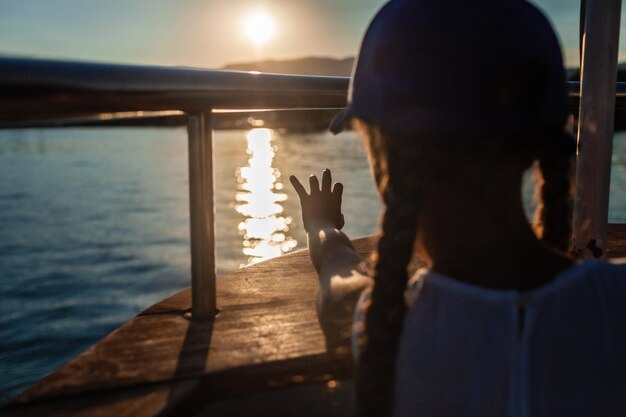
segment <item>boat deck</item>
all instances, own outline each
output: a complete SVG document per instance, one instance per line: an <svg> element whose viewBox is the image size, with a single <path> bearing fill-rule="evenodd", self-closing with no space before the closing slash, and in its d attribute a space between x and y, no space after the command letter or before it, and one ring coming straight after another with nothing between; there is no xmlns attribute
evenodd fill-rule
<svg viewBox="0 0 626 417"><path fill-rule="evenodd" d="M315 291L318 279L305 250L235 271L220 277L217 282L220 313L210 322L193 322L184 317L191 307L190 290L184 290L151 307L91 347L67 364L41 380L0 410L0 414L14 416L103 416L234 415L346 415L350 408L352 393L350 381L353 369L350 352L327 353L315 310ZM610 225L608 258L626 256L626 224ZM354 240L356 249L367 257L375 247L375 238Z"/></svg>

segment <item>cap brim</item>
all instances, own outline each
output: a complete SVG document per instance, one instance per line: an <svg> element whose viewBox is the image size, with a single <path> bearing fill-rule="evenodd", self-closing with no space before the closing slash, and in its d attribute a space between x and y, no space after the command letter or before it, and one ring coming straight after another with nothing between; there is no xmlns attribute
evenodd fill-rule
<svg viewBox="0 0 626 417"><path fill-rule="evenodd" d="M350 106L347 106L339 112L331 122L329 128L330 131L335 135L343 131L347 128L350 121L352 117Z"/></svg>

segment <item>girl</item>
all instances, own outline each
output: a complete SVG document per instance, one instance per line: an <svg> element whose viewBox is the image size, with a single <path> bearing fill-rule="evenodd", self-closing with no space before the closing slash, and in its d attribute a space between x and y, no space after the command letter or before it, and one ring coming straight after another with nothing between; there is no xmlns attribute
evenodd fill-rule
<svg viewBox="0 0 626 417"><path fill-rule="evenodd" d="M301 200L311 259L320 276L317 312L330 349L352 343L357 360L357 415L381 416L557 416L626 415L626 266L593 261L575 262L567 253L570 237L570 170L576 144L565 128L569 113L561 54L555 34L543 14L524 0L392 0L377 14L365 35L351 83L349 105L330 126L336 133L349 123L363 136L373 175L385 207L375 265L370 271L342 231L341 184L332 185L330 170L323 171L321 187L315 175L310 177L310 194L295 177L290 178ZM540 201L533 231L525 215L521 194L522 174L533 165L538 167ZM415 251L427 266L409 279L406 269Z"/></svg>

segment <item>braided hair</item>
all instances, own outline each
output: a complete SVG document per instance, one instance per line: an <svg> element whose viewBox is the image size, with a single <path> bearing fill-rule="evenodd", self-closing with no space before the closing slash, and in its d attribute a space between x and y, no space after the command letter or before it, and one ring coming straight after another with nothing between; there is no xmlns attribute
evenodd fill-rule
<svg viewBox="0 0 626 417"><path fill-rule="evenodd" d="M416 179L411 175L407 175L408 162L413 154L398 141L386 141L380 131L365 125L359 125L369 139L369 147L374 174L380 187L385 209L382 221L382 233L378 242L376 260L373 273L374 283L371 295L371 303L365 316L366 332L366 342L359 358L357 381L357 416L388 416L392 413L396 355L406 309L404 294L408 279L407 268L412 258L417 229L420 196L414 192L411 182Z"/></svg>
<svg viewBox="0 0 626 417"><path fill-rule="evenodd" d="M570 249L572 226L572 206L573 184L572 178L573 158L575 151L575 142L564 136L561 141L557 141L555 145L547 147L538 157L539 179L536 192L538 203L534 217L535 232L544 243L566 253Z"/></svg>
<svg viewBox="0 0 626 417"><path fill-rule="evenodd" d="M445 151L415 138L387 137L377 128L356 119L354 126L366 139L371 165L385 205L385 210L382 220L382 233L378 242L376 259L373 274L374 284L371 294L371 300L365 316L365 339L358 361L356 384L357 398L356 415L360 417L372 416L383 417L392 415L395 384L395 366L406 308L404 295L408 280L408 268L417 236L422 197L419 192L419 181L427 176L422 173L443 161ZM545 150L540 139L530 149L517 147L514 140L511 150L529 165L536 159L542 175L538 188L541 199L535 214L537 235L547 244L564 251L568 248L571 229L571 162L574 149L564 138L564 146L552 146ZM467 152L465 148L458 148L459 153Z"/></svg>

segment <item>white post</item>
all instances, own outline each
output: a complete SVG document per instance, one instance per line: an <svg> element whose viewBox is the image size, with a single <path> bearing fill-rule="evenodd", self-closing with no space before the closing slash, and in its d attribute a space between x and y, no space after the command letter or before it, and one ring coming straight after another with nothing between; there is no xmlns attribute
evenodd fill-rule
<svg viewBox="0 0 626 417"><path fill-rule="evenodd" d="M215 241L214 230L214 220L215 216L214 203L213 172L213 145L210 112L193 115L189 115L188 124L189 187L190 199L190 220L192 287L192 319L205 320L214 317L217 312L216 301Z"/></svg>
<svg viewBox="0 0 626 417"><path fill-rule="evenodd" d="M573 252L582 256L600 258L606 254L609 193L614 119L621 4L621 0L587 0L586 4L581 67L581 80L576 183L573 229Z"/></svg>

